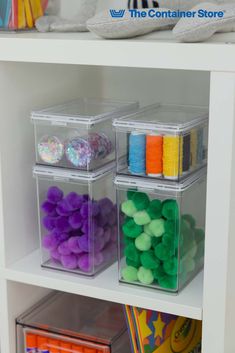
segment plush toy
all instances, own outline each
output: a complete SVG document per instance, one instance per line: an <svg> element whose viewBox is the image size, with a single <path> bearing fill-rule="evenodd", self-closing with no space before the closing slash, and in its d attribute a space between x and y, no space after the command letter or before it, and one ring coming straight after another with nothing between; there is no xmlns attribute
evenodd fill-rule
<svg viewBox="0 0 235 353"><path fill-rule="evenodd" d="M48 251L52 261L58 263L67 270L79 270L86 273L91 272L94 267L104 265L112 260L115 256L115 251L117 236L117 229L116 224L117 220L116 207L111 200L107 198L103 198L99 200L90 200L88 195L81 195L74 192L71 192L66 195L58 187L52 186L47 190L46 198L41 205L41 209L44 214L42 221L43 227L49 232L42 238L42 246Z"/></svg>
<svg viewBox="0 0 235 353"><path fill-rule="evenodd" d="M145 285L152 285L175 291L177 288L179 276L181 281L187 281L190 275L202 261L204 250L204 230L196 228L196 222L192 215L188 214L180 216L178 202L173 199L169 199L162 201L157 199L151 200L146 193L133 191L127 191L127 200L121 204L121 210L125 216L122 220L121 228L123 233L124 253L126 264L121 271L122 277L125 282L139 282Z"/></svg>

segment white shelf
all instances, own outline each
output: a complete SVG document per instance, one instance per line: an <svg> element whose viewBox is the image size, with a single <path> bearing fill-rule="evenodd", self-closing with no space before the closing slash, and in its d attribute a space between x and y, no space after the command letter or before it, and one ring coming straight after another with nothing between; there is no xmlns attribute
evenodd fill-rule
<svg viewBox="0 0 235 353"><path fill-rule="evenodd" d="M203 283L202 285L203 274L201 273L178 295L169 295L165 293L154 290L147 290L143 288L136 288L136 286L122 285L118 284L117 273L117 264L115 264L93 279L75 275L70 275L40 268L40 252L36 251L19 261L4 271L5 279L9 280L56 290L64 291L72 293L119 303L132 305L143 308L156 310L177 315L198 319L202 319L202 299Z"/></svg>
<svg viewBox="0 0 235 353"><path fill-rule="evenodd" d="M0 61L30 62L45 63L78 64L83 65L108 66L155 68L166 69L200 70L211 71L235 71L235 33L219 34L214 35L210 41L202 43L177 43L172 37L171 31L160 31L144 36L132 39L124 40L105 40L98 38L90 33L74 33L64 34L46 33L46 34L30 32L26 33L0 33Z"/></svg>

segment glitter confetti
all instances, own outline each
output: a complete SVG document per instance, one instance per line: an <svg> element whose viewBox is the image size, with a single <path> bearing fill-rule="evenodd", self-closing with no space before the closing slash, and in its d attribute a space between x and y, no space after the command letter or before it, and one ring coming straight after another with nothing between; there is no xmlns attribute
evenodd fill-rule
<svg viewBox="0 0 235 353"><path fill-rule="evenodd" d="M38 152L40 157L45 163L52 164L56 164L61 161L62 158L64 154L64 146L62 142L55 136L47 136L47 135L42 137L42 138L38 144Z"/></svg>

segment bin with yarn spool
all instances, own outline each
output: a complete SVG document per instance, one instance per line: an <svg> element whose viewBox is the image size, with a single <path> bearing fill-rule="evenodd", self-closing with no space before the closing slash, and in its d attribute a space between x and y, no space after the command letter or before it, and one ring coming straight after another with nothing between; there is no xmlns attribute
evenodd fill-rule
<svg viewBox="0 0 235 353"><path fill-rule="evenodd" d="M205 221L206 187L206 172L205 167L190 177L185 179L181 182L163 181L158 181L147 178L139 178L131 176L116 176L115 181L117 195L119 246L119 282L144 286L176 293L190 282L203 267L204 259Z"/></svg>
<svg viewBox="0 0 235 353"><path fill-rule="evenodd" d="M41 245L41 264L43 268L47 268L91 276L102 270L114 262L116 258L117 235L116 195L113 186L114 162L94 172L80 171L41 166L35 166L33 169L33 174L36 179L37 185L40 243Z"/></svg>
<svg viewBox="0 0 235 353"><path fill-rule="evenodd" d="M134 110L138 107L138 103L123 102L100 99L95 99L82 98L59 105L32 112L31 119L34 125L35 135L36 164L92 171L105 165L115 159L115 138L112 126L112 118L116 118L124 115Z"/></svg>
<svg viewBox="0 0 235 353"><path fill-rule="evenodd" d="M117 174L131 175L161 179L165 179L178 181L188 176L193 172L203 167L207 162L208 126L208 113L207 109L200 107L169 105L156 104L139 109L137 112L123 117L114 119L113 125L116 132L116 148L117 170Z"/></svg>

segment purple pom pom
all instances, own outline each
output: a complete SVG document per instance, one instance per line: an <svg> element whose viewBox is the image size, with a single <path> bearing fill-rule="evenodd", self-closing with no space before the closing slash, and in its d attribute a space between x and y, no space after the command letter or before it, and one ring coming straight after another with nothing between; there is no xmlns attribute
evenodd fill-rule
<svg viewBox="0 0 235 353"><path fill-rule="evenodd" d="M53 202L51 203L56 203L60 201L63 197L63 191L57 187L55 186L51 187L50 187L47 192L47 197L48 201Z"/></svg>
<svg viewBox="0 0 235 353"><path fill-rule="evenodd" d="M76 255L65 255L61 256L61 262L64 267L64 268L72 270L77 268L78 267L78 263Z"/></svg>
<svg viewBox="0 0 235 353"><path fill-rule="evenodd" d="M78 261L78 265L80 269L84 272L91 272L92 268L92 264L91 260L90 255L85 254L81 256Z"/></svg>
<svg viewBox="0 0 235 353"><path fill-rule="evenodd" d="M65 198L69 205L71 210L75 210L80 209L81 205L82 207L83 200L83 196L81 195L76 194L78 193L72 192L70 193L65 197L67 198Z"/></svg>
<svg viewBox="0 0 235 353"><path fill-rule="evenodd" d="M74 237L78 236L78 237L84 234L82 233L81 229L78 230L73 230L69 232L69 236L72 237Z"/></svg>
<svg viewBox="0 0 235 353"><path fill-rule="evenodd" d="M62 233L70 231L71 229L70 225L68 221L68 218L64 216L63 216L56 218L55 224L56 230Z"/></svg>
<svg viewBox="0 0 235 353"><path fill-rule="evenodd" d="M110 241L111 237L111 229L108 227L107 227L104 232L104 235L103 235L105 243L106 244Z"/></svg>
<svg viewBox="0 0 235 353"><path fill-rule="evenodd" d="M94 242L94 249L95 253L97 253L101 251L104 247L105 245L105 241L103 237L95 237Z"/></svg>
<svg viewBox="0 0 235 353"><path fill-rule="evenodd" d="M98 205L97 201L92 201L91 204L91 213L93 217L97 216L98 215L100 211L99 204Z"/></svg>
<svg viewBox="0 0 235 353"><path fill-rule="evenodd" d="M55 249L50 251L50 255L53 260L58 261L60 262L61 260L61 256L58 251L59 250Z"/></svg>
<svg viewBox="0 0 235 353"><path fill-rule="evenodd" d="M55 228L55 224L57 220L57 218L49 216L45 216L45 218L44 216L42 222L45 228L50 231L54 229Z"/></svg>
<svg viewBox="0 0 235 353"><path fill-rule="evenodd" d="M100 252L96 254L95 253L94 264L96 266L100 266L104 261L104 257L102 253Z"/></svg>
<svg viewBox="0 0 235 353"><path fill-rule="evenodd" d="M44 236L42 243L43 247L48 250L53 250L57 248L59 244L59 240L56 236L52 234L47 234L49 235Z"/></svg>
<svg viewBox="0 0 235 353"><path fill-rule="evenodd" d="M88 202L85 202L82 206L80 210L80 213L83 218L83 219L87 220L88 218L89 210L89 206Z"/></svg>
<svg viewBox="0 0 235 353"><path fill-rule="evenodd" d="M68 241L68 247L72 253L77 254L81 254L83 251L80 249L79 244L79 238L81 237L71 237Z"/></svg>
<svg viewBox="0 0 235 353"><path fill-rule="evenodd" d="M107 215L100 213L96 218L96 219L98 226L103 227L108 223L108 215Z"/></svg>
<svg viewBox="0 0 235 353"><path fill-rule="evenodd" d="M89 252L90 248L89 240L87 235L82 235L84 236L79 237L78 242L80 249L84 252Z"/></svg>
<svg viewBox="0 0 235 353"><path fill-rule="evenodd" d="M47 201L44 201L41 205L41 210L45 213L49 215L55 215L55 213L56 205L46 200Z"/></svg>
<svg viewBox="0 0 235 353"><path fill-rule="evenodd" d="M115 225L117 221L117 215L115 210L112 210L109 215L108 218L108 224L111 226Z"/></svg>
<svg viewBox="0 0 235 353"><path fill-rule="evenodd" d="M59 238L61 242L65 241L69 239L69 234L67 233L60 233L59 236Z"/></svg>
<svg viewBox="0 0 235 353"><path fill-rule="evenodd" d="M66 199L64 199L60 201L57 205L56 209L57 213L61 216L68 216L72 213L72 209L71 209L70 205Z"/></svg>
<svg viewBox="0 0 235 353"><path fill-rule="evenodd" d="M117 230L117 226L115 225L116 226L112 226L111 231L111 241L115 243L117 242L117 235L118 237L117 233L118 235Z"/></svg>
<svg viewBox="0 0 235 353"><path fill-rule="evenodd" d="M108 215L111 211L113 207L113 203L110 199L106 197L106 198L101 199L98 201L101 213L104 215Z"/></svg>
<svg viewBox="0 0 235 353"><path fill-rule="evenodd" d="M82 194L83 202L87 202L91 199L90 198L88 194L84 194L83 196Z"/></svg>
<svg viewBox="0 0 235 353"><path fill-rule="evenodd" d="M58 250L59 254L64 255L70 255L71 253L71 252L68 245L68 241L65 241L59 245Z"/></svg>
<svg viewBox="0 0 235 353"><path fill-rule="evenodd" d="M97 230L97 228L98 228L96 219L93 219L92 222L92 228L90 227L90 223L88 221L84 221L83 225L81 229L84 234L91 234L92 231L95 234Z"/></svg>
<svg viewBox="0 0 235 353"><path fill-rule="evenodd" d="M83 219L79 211L75 212L69 217L69 223L73 229L76 229L74 230L81 228L83 223Z"/></svg>
<svg viewBox="0 0 235 353"><path fill-rule="evenodd" d="M99 238L103 237L104 233L104 229L102 227L98 227L95 233L94 234L95 237Z"/></svg>

